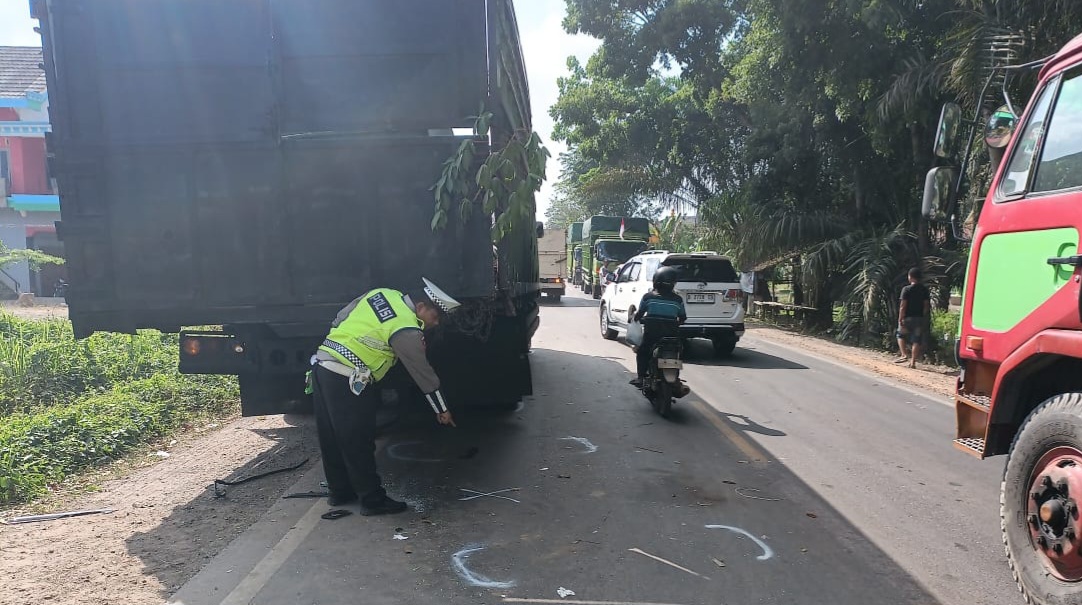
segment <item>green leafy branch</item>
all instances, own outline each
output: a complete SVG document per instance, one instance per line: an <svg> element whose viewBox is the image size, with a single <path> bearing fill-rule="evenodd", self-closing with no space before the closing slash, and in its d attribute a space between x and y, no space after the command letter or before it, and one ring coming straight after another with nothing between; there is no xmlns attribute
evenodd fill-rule
<svg viewBox="0 0 1082 605"><path fill-rule="evenodd" d="M28 262L31 269L37 270L42 266L48 264L64 264L64 259L47 254L37 250L27 249L9 249L0 242L0 270L14 264L24 261Z"/></svg>
<svg viewBox="0 0 1082 605"><path fill-rule="evenodd" d="M464 140L452 157L444 162L441 177L434 186L435 210L431 225L433 232L445 228L455 205L462 222L467 222L478 205L487 216L496 215L492 230L492 240L499 243L510 231L517 220L532 227L536 206L534 195L540 188L545 178L546 161L551 156L536 132L516 130L504 147L491 153L473 174L471 170L475 163L476 153L475 139ZM488 138L493 115L484 111L475 121L474 131L477 138Z"/></svg>

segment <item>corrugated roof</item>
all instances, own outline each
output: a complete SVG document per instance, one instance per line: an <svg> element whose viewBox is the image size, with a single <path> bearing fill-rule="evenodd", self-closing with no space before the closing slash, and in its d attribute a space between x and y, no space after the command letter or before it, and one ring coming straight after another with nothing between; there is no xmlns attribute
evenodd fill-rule
<svg viewBox="0 0 1082 605"><path fill-rule="evenodd" d="M42 51L41 47L0 46L0 98L24 98L27 92L35 92L40 93L46 91L46 80L44 71L38 67L43 61Z"/></svg>

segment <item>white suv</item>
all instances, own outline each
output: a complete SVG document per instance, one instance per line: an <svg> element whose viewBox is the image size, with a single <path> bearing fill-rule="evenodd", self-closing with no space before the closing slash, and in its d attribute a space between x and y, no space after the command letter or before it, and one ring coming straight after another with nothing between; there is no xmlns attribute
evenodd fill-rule
<svg viewBox="0 0 1082 605"><path fill-rule="evenodd" d="M712 253L670 253L666 251L647 251L631 259L619 268L615 281L608 283L602 297L600 309L600 325L602 336L607 339L615 339L619 333L625 332L643 295L652 289L653 276L660 266L676 268L678 279L675 290L684 299L688 320L679 328L683 338L706 338L712 341L718 355L729 355L745 332L740 278L728 258Z"/></svg>

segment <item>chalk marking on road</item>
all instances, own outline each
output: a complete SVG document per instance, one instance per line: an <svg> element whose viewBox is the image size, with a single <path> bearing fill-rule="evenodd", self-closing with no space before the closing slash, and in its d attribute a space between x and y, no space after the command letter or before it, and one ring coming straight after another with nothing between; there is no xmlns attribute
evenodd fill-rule
<svg viewBox="0 0 1082 605"><path fill-rule="evenodd" d="M221 605L248 605L256 596L284 563L314 529L324 511L320 504L315 504L302 517L264 557L258 562L244 579L221 601Z"/></svg>
<svg viewBox="0 0 1082 605"><path fill-rule="evenodd" d="M444 462L444 459L415 457L408 454L399 453L400 448L425 443L421 441L408 441L393 444L385 448L389 457L402 461L429 463L435 463Z"/></svg>
<svg viewBox="0 0 1082 605"><path fill-rule="evenodd" d="M514 598L504 597L501 602L508 603L516 603L546 605L562 604L579 605L679 605L672 603L645 602L635 601L610 601L588 600L547 599Z"/></svg>
<svg viewBox="0 0 1082 605"><path fill-rule="evenodd" d="M759 492L761 491L755 488L738 487L734 490L737 494L746 498L759 500L777 502L784 500L780 498L771 498L753 495L745 493L743 492Z"/></svg>
<svg viewBox="0 0 1082 605"><path fill-rule="evenodd" d="M490 579L482 575L474 573L466 567L465 560L468 559L470 554L484 550L485 546L471 546L457 552L452 556L453 566L456 572L466 581L474 586L485 588L504 589L515 587L517 582L511 581L501 582Z"/></svg>
<svg viewBox="0 0 1082 605"><path fill-rule="evenodd" d="M717 410L709 409L701 400L695 400L690 403L697 410L727 438L731 442L742 452L751 459L757 461L763 461L768 459L769 457L763 450L759 448L732 428L723 420L719 417Z"/></svg>
<svg viewBox="0 0 1082 605"><path fill-rule="evenodd" d="M699 577L709 580L710 578L675 563L636 548L632 548L628 551L642 555L690 574Z"/></svg>
<svg viewBox="0 0 1082 605"><path fill-rule="evenodd" d="M588 440L588 439L580 437L568 436L570 437L563 437L558 440L565 441L573 441L580 444L585 448L586 448L584 453L594 453L598 451L598 447Z"/></svg>
<svg viewBox="0 0 1082 605"><path fill-rule="evenodd" d="M774 555L774 551L764 542L755 536L743 529L725 525L704 525L708 529L724 529L745 536L753 541L763 550L763 554L756 557L757 560L764 561L771 559Z"/></svg>
<svg viewBox="0 0 1082 605"><path fill-rule="evenodd" d="M474 494L470 496L458 499L461 501L466 501L484 497L489 497L502 499L511 501L517 503L521 503L518 500L508 497L497 495L508 492L517 491L521 488L509 488L486 493L463 488L458 488L463 492Z"/></svg>

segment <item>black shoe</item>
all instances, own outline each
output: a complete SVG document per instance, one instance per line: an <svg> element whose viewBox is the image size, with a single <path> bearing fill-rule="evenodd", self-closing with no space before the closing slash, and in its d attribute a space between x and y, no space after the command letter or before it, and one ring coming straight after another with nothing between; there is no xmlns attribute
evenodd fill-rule
<svg viewBox="0 0 1082 605"><path fill-rule="evenodd" d="M630 381L628 383L637 388L641 388L643 385L643 379L641 378L636 378Z"/></svg>
<svg viewBox="0 0 1082 605"><path fill-rule="evenodd" d="M328 498L328 504L333 507L340 506L358 501L358 496L355 494L340 495L336 494L331 494Z"/></svg>
<svg viewBox="0 0 1082 605"><path fill-rule="evenodd" d="M405 502L397 501L385 495L382 500L371 504L361 502L361 514L364 516L371 516L389 514L397 514L405 511L409 508Z"/></svg>

